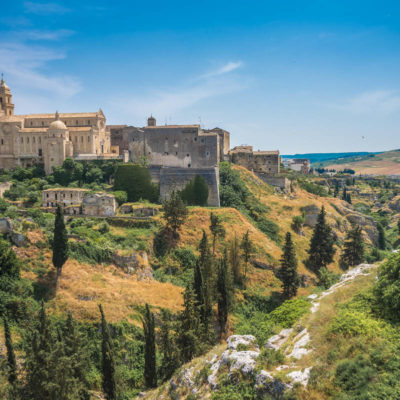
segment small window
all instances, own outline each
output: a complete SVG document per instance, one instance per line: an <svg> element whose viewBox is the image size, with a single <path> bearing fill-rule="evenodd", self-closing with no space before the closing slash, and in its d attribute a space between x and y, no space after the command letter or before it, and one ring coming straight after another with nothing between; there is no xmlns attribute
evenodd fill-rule
<svg viewBox="0 0 400 400"><path fill-rule="evenodd" d="M30 121L30 126L33 126L33 121Z"/></svg>
<svg viewBox="0 0 400 400"><path fill-rule="evenodd" d="M83 143L83 135L81 138L81 143Z"/></svg>
<svg viewBox="0 0 400 400"><path fill-rule="evenodd" d="M39 144L41 144L41 137L39 137Z"/></svg>
<svg viewBox="0 0 400 400"><path fill-rule="evenodd" d="M187 157L189 157L189 154L187 154Z"/></svg>
<svg viewBox="0 0 400 400"><path fill-rule="evenodd" d="M49 196L48 192L46 195L47 199Z"/></svg>
<svg viewBox="0 0 400 400"><path fill-rule="evenodd" d="M194 137L194 141L196 142L197 141L197 137Z"/></svg>
<svg viewBox="0 0 400 400"><path fill-rule="evenodd" d="M25 138L21 137L21 143L24 143L24 139Z"/></svg>
<svg viewBox="0 0 400 400"><path fill-rule="evenodd" d="M72 200L73 195L71 192L70 197Z"/></svg>
<svg viewBox="0 0 400 400"><path fill-rule="evenodd" d="M43 122L42 120L41 125L44 126L44 121Z"/></svg>
<svg viewBox="0 0 400 400"><path fill-rule="evenodd" d="M88 143L90 143L90 136L88 136L88 137L87 140L88 138Z"/></svg>
<svg viewBox="0 0 400 400"><path fill-rule="evenodd" d="M27 141L28 145L30 141L29 138L30 137L27 137Z"/></svg>
<svg viewBox="0 0 400 400"><path fill-rule="evenodd" d="M36 143L36 139L37 138L33 137L33 143Z"/></svg>
<svg viewBox="0 0 400 400"><path fill-rule="evenodd" d="M5 144L4 143L4 140L2 138L1 140L1 145Z"/></svg>
<svg viewBox="0 0 400 400"><path fill-rule="evenodd" d="M38 152L38 156L41 157L42 155L42 149L39 149Z"/></svg>
<svg viewBox="0 0 400 400"><path fill-rule="evenodd" d="M65 198L66 194L65 196L65 192L63 195L63 198Z"/></svg>
<svg viewBox="0 0 400 400"><path fill-rule="evenodd" d="M88 125L90 125L91 124L90 120L87 121Z"/></svg>
<svg viewBox="0 0 400 400"><path fill-rule="evenodd" d="M178 152L175 152L176 155L178 155Z"/></svg>
<svg viewBox="0 0 400 400"><path fill-rule="evenodd" d="M78 119L77 121L76 119L76 125L80 124L79 123Z"/></svg>
<svg viewBox="0 0 400 400"><path fill-rule="evenodd" d="M191 164L188 164L189 169L191 166Z"/></svg>
<svg viewBox="0 0 400 400"><path fill-rule="evenodd" d="M55 198L57 201L58 197L58 196L59 195L55 194Z"/></svg>

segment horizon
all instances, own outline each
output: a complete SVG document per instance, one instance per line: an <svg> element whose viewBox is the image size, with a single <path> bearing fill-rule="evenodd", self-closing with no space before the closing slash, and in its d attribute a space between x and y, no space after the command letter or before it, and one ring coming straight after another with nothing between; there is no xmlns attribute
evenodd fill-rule
<svg viewBox="0 0 400 400"><path fill-rule="evenodd" d="M12 91L17 114L64 112L82 112L103 109L109 124L126 124L143 127L149 114L155 115L159 124L199 124L208 130L217 126L231 132L231 147L246 143L262 150L279 149L282 154L389 151L398 148L400 117L400 6L394 2L372 2L365 4L357 1L328 3L317 1L306 4L295 0L281 5L251 1L246 3L221 1L216 4L208 1L197 4L155 2L151 10L140 2L121 2L113 6L104 1L89 1L82 5L75 0L67 2L18 1L4 5L1 18L0 69Z"/></svg>

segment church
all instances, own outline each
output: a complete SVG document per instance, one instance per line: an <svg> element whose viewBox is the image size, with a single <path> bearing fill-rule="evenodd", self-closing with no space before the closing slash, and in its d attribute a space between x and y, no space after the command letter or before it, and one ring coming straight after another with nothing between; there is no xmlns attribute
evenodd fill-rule
<svg viewBox="0 0 400 400"><path fill-rule="evenodd" d="M46 174L50 174L55 166L60 166L67 157L82 160L104 159L119 158L118 147L111 146L110 133L106 127L106 119L101 109L96 112L76 113L36 114L15 115L11 91L2 77L0 85L0 169L12 169L18 166L29 167L39 164L44 165Z"/></svg>

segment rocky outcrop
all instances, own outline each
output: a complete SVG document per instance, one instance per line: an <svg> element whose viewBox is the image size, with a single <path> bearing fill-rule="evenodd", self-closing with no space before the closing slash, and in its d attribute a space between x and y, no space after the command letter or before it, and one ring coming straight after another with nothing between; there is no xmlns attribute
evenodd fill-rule
<svg viewBox="0 0 400 400"><path fill-rule="evenodd" d="M310 227L314 227L317 223L318 216L320 212L320 211L319 207L313 204L312 205L306 206L301 208L301 210L304 214L305 216L305 220L304 225Z"/></svg>
<svg viewBox="0 0 400 400"><path fill-rule="evenodd" d="M130 254L126 255L115 252L113 255L113 261L116 266L122 269L129 274L137 274L139 277L152 279L153 277L151 269L149 265L147 253L145 252L134 252Z"/></svg>

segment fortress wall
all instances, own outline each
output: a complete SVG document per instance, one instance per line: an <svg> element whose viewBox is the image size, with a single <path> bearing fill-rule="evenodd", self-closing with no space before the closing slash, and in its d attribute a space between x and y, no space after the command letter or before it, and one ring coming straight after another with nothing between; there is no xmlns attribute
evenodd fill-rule
<svg viewBox="0 0 400 400"><path fill-rule="evenodd" d="M288 192L290 192L290 180L287 178L283 176L272 176L267 174L254 172L261 180L262 180L266 183L272 186L277 187Z"/></svg>
<svg viewBox="0 0 400 400"><path fill-rule="evenodd" d="M219 192L219 167L205 168L179 168L163 167L159 169L160 175L159 179L160 185L160 196L162 200L168 198L173 191L180 191L195 177L196 173L204 178L209 187L208 206L220 207Z"/></svg>

